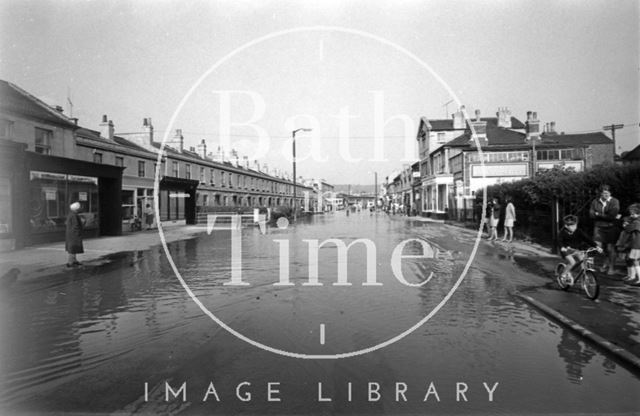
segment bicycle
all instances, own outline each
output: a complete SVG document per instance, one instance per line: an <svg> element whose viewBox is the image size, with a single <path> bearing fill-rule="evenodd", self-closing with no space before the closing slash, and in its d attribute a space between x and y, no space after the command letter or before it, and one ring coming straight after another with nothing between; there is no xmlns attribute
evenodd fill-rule
<svg viewBox="0 0 640 416"><path fill-rule="evenodd" d="M573 281L568 277L562 275L565 273L567 265L563 263L559 263L556 267L555 272L556 281L560 288L565 291L577 284L579 280L581 280L583 289L588 299L595 300L599 294L599 285L595 273L593 253L599 252L599 248L595 247L586 250L581 250L583 258L579 263L573 266L572 273L577 272L577 276L573 277Z"/></svg>

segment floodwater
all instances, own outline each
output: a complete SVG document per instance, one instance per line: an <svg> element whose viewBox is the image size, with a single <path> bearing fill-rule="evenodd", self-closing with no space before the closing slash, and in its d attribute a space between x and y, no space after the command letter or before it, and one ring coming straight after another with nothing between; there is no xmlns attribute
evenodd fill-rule
<svg viewBox="0 0 640 416"><path fill-rule="evenodd" d="M242 286L232 284L232 232L225 229L169 245L172 260L197 304L176 276L162 248L111 256L100 263L34 282L19 283L0 293L2 400L6 414L32 413L255 414L414 413L475 414L639 412L640 379L612 358L553 322L514 296L512 276L527 276L510 257L496 255L482 243L472 262L468 263L474 242L462 237L449 227L366 213L347 216L339 212L285 228L268 227L264 235L256 226L242 229L239 243ZM353 244L342 258L336 244ZM440 308L431 318L419 325L436 308Z"/></svg>

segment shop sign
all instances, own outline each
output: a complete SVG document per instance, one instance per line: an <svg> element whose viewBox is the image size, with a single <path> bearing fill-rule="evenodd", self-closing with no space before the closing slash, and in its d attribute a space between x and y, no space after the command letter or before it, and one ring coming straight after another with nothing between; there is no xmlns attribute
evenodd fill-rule
<svg viewBox="0 0 640 416"><path fill-rule="evenodd" d="M485 163L483 172L483 165L472 165L472 171L471 173L472 177L522 177L527 176L528 168L528 164L510 164L490 165Z"/></svg>
<svg viewBox="0 0 640 416"><path fill-rule="evenodd" d="M171 192L169 195L170 198L189 198L190 196L190 194L186 193L175 192Z"/></svg>

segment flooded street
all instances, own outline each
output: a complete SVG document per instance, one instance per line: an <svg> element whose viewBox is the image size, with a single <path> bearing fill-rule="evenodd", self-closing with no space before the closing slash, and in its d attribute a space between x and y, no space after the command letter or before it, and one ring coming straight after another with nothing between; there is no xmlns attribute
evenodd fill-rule
<svg viewBox="0 0 640 416"><path fill-rule="evenodd" d="M475 242L449 226L365 213L346 216L340 212L284 228L268 227L263 235L257 227L243 228L241 239L242 286L232 284L232 232L224 230L168 245L171 256L186 285L203 307L192 299L174 273L162 247L109 257L100 266L91 266L8 288L1 293L2 401L7 413L145 413L151 414L416 413L499 413L638 412L639 378L616 361L514 296L514 276L524 280L530 274L483 242L466 271ZM243 340L220 327L204 310L251 342ZM351 247L341 259L339 242ZM422 324L433 310L442 308Z"/></svg>

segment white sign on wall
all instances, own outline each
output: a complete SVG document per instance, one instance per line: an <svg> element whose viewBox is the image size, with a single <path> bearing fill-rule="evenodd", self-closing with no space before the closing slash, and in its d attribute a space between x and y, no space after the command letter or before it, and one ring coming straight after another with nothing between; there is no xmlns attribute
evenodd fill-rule
<svg viewBox="0 0 640 416"><path fill-rule="evenodd" d="M493 165L489 164L481 165L472 165L471 176L474 177L517 177L522 176L520 177L528 176L528 164L524 163L518 164L499 164Z"/></svg>

